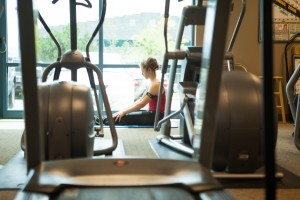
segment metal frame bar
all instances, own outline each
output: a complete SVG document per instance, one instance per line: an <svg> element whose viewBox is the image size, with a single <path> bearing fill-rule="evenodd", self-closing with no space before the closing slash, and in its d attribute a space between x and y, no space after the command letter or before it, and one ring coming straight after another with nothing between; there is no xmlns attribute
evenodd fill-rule
<svg viewBox="0 0 300 200"><path fill-rule="evenodd" d="M7 71L6 60L6 55L5 53L1 53L0 56L0 65L3 67L0 67L0 86L1 84L0 93L0 117L4 115L5 114L7 109L6 107L7 101L6 102L7 91L6 93L7 83L6 85L7 76L5 72ZM6 22L6 1L4 0L0 0L1 3L4 8L1 15L0 16L0 24L5 24ZM1 26L0 32L0 36L2 39L2 37L6 38L6 26ZM2 49L3 45L4 44L0 44L0 49Z"/></svg>
<svg viewBox="0 0 300 200"><path fill-rule="evenodd" d="M300 134L299 132L300 128L300 107L299 94L300 94L299 92L297 96L298 98L297 104L295 107L294 98L295 98L294 93L294 87L298 80L299 80L300 74L300 67L298 67L294 72L287 83L286 88L286 93L289 105L294 122L294 143L298 150L300 150L300 142L299 138Z"/></svg>
<svg viewBox="0 0 300 200"><path fill-rule="evenodd" d="M36 12L33 7L34 2L28 1L18 0L18 18L19 22L20 44L21 56L22 74L23 80L24 102L25 123L26 135L26 140L27 170L28 172L33 169L37 167L44 159L43 155L44 155L43 141L41 131L41 125L39 116L38 103L38 96L36 74L36 51L34 43L35 43L35 32Z"/></svg>
<svg viewBox="0 0 300 200"><path fill-rule="evenodd" d="M275 144L275 133L274 120L275 116L274 112L273 84L272 82L273 74L273 47L272 12L272 0L261 0L260 3L261 13L260 18L262 42L261 44L262 50L261 52L263 77L263 98L264 110L263 115L264 123L263 121L264 127L263 142L264 150L264 158L265 168L264 166L265 174L265 199L276 199L276 179L275 174L276 170L275 163L275 154L274 150Z"/></svg>

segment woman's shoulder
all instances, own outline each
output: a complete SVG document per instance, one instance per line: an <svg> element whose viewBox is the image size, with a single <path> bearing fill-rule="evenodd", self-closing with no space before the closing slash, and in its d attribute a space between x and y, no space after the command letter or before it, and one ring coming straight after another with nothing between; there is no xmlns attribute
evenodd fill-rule
<svg viewBox="0 0 300 200"><path fill-rule="evenodd" d="M149 89L149 92L154 95L157 95L159 91L160 85L160 81L154 81L156 82L151 82Z"/></svg>

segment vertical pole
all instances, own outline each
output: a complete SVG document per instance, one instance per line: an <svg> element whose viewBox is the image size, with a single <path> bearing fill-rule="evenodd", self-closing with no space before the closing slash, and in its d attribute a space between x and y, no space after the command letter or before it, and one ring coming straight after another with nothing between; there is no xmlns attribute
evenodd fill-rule
<svg viewBox="0 0 300 200"><path fill-rule="evenodd" d="M70 34L71 50L77 50L77 31L76 8L76 0L71 0L69 1L70 5L69 4L70 8Z"/></svg>
<svg viewBox="0 0 300 200"><path fill-rule="evenodd" d="M22 76L23 80L24 108L25 118L26 140L27 168L27 172L32 169L39 165L44 159L44 150L43 145L44 145L41 133L41 125L39 118L38 99L38 95L36 75L36 61L35 38L35 30L36 18L34 15L33 2L31 1L18 0L18 12L20 45L21 55Z"/></svg>
<svg viewBox="0 0 300 200"><path fill-rule="evenodd" d="M0 66L3 66L1 67L0 68L0 85L3 87L7 88L6 82L6 78L4 78L6 75L6 70L7 66L5 61L6 57L6 53L0 53ZM5 90L1 90L0 93L0 117L3 117L4 113L4 110L8 109L7 108L5 102L6 95ZM7 13L4 9L6 5L6 1L0 0L0 24L3 25L6 23L6 13ZM6 34L6 26L1 26L0 31L0 51L5 51L5 43L6 38L4 37Z"/></svg>
<svg viewBox="0 0 300 200"><path fill-rule="evenodd" d="M275 146L275 135L274 137L275 130L274 109L273 86L272 82L273 72L273 56L272 21L272 0L260 0L261 15L261 19L262 48L262 53L263 79L263 104L264 109L263 116L264 123L263 145L265 165L265 199L270 200L276 199L276 189L275 166L275 154L274 150Z"/></svg>

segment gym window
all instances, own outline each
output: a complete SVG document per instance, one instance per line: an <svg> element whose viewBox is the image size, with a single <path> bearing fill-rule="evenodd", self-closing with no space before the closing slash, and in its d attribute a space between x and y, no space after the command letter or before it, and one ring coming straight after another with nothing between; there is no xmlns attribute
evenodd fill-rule
<svg viewBox="0 0 300 200"><path fill-rule="evenodd" d="M106 8L106 14L103 27L99 32L90 46L90 50L91 62L97 65L102 70L109 100L113 111L116 111L132 103L140 97L147 87L148 82L143 77L140 71L139 66L140 62L150 56L157 58L158 62L162 63L165 49L163 36L164 8L165 2L160 0L132 0L128 1L124 0L108 0ZM4 39L0 45L2 51L5 43L7 50L0 54L1 64L1 71L3 92L1 94L2 113L0 113L0 117L7 118L22 118L23 105L22 86L22 80L20 64L16 0L0 0L6 5L6 10L1 18L1 27L0 38ZM60 0L54 6L51 0L47 1L37 1L37 6L43 18L62 47L62 53L70 49L69 30L69 1ZM94 30L97 24L101 14L101 8L98 1L91 1L93 8L88 8L81 6L77 6L77 49L81 51L85 56L85 50L86 44ZM57 57L57 48L39 21L38 21L36 41L37 57L37 80L41 82L41 76L45 67L49 64L56 61ZM191 1L171 2L168 29L169 49L173 50L177 32L177 25L180 18L182 8L186 5L191 4ZM182 41L182 49L186 46L190 46L194 44L194 28L186 27ZM176 91L177 88L175 83L172 106L173 111L179 108L179 97ZM87 77L84 72L78 71L78 79L88 83ZM180 66L176 78L177 83L180 79ZM61 77L67 77L66 72L62 72ZM167 80L165 80L165 86L167 86ZM160 72L157 73L159 79ZM168 74L164 77L168 79Z"/></svg>

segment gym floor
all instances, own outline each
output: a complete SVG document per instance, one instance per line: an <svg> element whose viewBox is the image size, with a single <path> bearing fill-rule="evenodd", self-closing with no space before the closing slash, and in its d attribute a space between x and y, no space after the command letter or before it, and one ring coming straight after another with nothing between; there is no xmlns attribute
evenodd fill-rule
<svg viewBox="0 0 300 200"><path fill-rule="evenodd" d="M293 124L288 124L278 123L278 137L276 151L276 156L277 164L292 173L295 177L300 178L300 158L299 160L300 152L293 143L292 133L293 129ZM151 147L148 141L154 138L159 133L154 132L152 128L118 128L117 131L119 137L123 144L125 156L126 155L141 157L155 158L156 156ZM24 124L23 120L0 120L0 150L1 152L0 163L3 167L0 171L4 169L6 163L20 151L20 139L24 128ZM245 188L236 188L232 187L225 189L228 191L237 199L246 200L256 200L264 199L264 189L253 185ZM292 186L278 184L279 186L277 192L277 199L300 199L300 184ZM0 188L0 200L9 200L14 199L18 189L14 189ZM172 134L178 132L179 128L172 128ZM109 130L105 130L106 133L109 133Z"/></svg>

